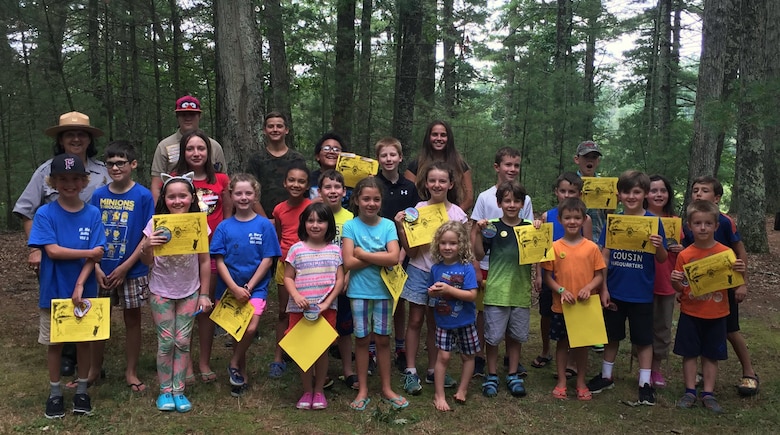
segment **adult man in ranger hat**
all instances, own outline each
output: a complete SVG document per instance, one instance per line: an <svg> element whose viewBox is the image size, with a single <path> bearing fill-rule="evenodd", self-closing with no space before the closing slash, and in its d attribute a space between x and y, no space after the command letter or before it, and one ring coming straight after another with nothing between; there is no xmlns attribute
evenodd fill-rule
<svg viewBox="0 0 780 435"><path fill-rule="evenodd" d="M183 96L176 101L175 110L178 127L176 132L159 142L155 151L151 168L151 191L156 203L162 186L161 173L171 173L175 167L179 159L180 142L183 134L198 129L202 111L200 101L192 96ZM215 140L209 137L212 151L211 159L217 172L227 172L227 167L222 146Z"/></svg>

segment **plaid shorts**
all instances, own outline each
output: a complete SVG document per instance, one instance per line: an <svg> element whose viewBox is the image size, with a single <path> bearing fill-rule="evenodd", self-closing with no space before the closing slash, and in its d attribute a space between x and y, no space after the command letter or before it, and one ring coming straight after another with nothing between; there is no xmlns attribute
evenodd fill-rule
<svg viewBox="0 0 780 435"><path fill-rule="evenodd" d="M375 300L363 299L350 299L353 316L354 333L357 338L365 338L372 332L379 335L390 335L392 324L392 299L379 299Z"/></svg>
<svg viewBox="0 0 780 435"><path fill-rule="evenodd" d="M114 288L99 288L98 297L107 297L111 298L111 305L118 306L122 309L131 309L140 308L145 305L149 297L148 276L144 275L136 278L126 278L121 285Z"/></svg>
<svg viewBox="0 0 780 435"><path fill-rule="evenodd" d="M443 329L436 326L435 346L442 351L451 352L457 343L459 351L464 355L473 355L481 351L476 324L471 324L453 329Z"/></svg>

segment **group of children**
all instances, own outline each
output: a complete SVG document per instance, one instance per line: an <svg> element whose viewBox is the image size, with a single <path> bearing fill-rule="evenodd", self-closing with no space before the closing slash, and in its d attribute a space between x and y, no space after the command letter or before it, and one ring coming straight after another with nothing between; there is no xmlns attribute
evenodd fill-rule
<svg viewBox="0 0 780 435"><path fill-rule="evenodd" d="M77 198L88 177L78 157L64 153L53 160L50 183L60 194L57 201L38 210L28 245L42 248L40 343L47 344L51 389L45 416L53 418L65 415L59 376L59 345L48 342L50 299L71 298L74 304L98 295L119 297L127 327L127 370L135 375L140 345L140 308L148 297L158 335L157 369L161 390L156 403L158 410L186 412L193 407L183 392L191 375L190 336L197 317L201 339L200 374L206 383L217 377L208 365L214 326L206 316L226 292L255 310L244 337L234 345L227 372L234 396L242 394L248 383L247 353L267 303L270 279L277 283L278 305L277 343L312 311L336 328L346 384L358 391L349 407L360 412L369 406L368 373L377 370L381 381L381 399L397 410L409 406L409 401L392 389L390 335L395 324L396 365L402 370L404 392L415 395L423 389L416 361L423 322L426 318L428 363L425 382L434 385L434 407L449 411L444 388L459 386L452 399L465 403L471 376L483 375L482 393L489 398L499 394L498 346L505 341L507 358L506 388L514 397L526 396L525 369L520 362L521 344L528 340L533 289L541 292L543 352L532 364L539 368L550 362L549 339L556 340L557 384L551 395L567 399L566 377L576 376L576 396L580 401L613 386L613 367L627 319L639 361L639 404L655 404L655 388L665 384L659 362L669 350L674 295L682 302L674 352L683 356L686 392L677 406L690 407L696 402L697 357L701 356L704 382L701 401L709 410L720 411L713 393L718 360L725 359L725 338L740 344L738 321L725 320L744 297L744 287L727 296L725 290L697 298L692 296L681 271L684 264L729 248L714 241L722 231L737 254L734 271L745 273L745 254L732 223L717 210L720 185L711 177L694 183L694 201L687 211L686 249L669 245L662 225L649 239L657 254L604 248L604 212L587 209L581 199L582 181L578 174L566 173L556 180L555 192L560 204L535 222L530 198L517 180L521 154L512 148L500 148L495 157L496 185L479 195L471 217L461 208L463 188L455 186L467 167L453 149L459 167L437 160L416 168L415 186L398 173L403 154L400 142L392 138L381 139L375 149L381 173L360 180L352 190L347 211L341 202L347 193L344 177L321 159L319 179L313 181L307 166L293 160L286 168L282 184L288 196L273 208L272 221L257 212L261 186L251 174L235 174L230 178L213 170L208 138L199 130L182 136L180 163L174 174L163 174L160 195L153 207L150 193L131 179L137 163L134 149L126 142L111 142L104 155L113 182L95 194L90 207ZM588 301L593 296L603 308L607 337L601 373L586 383L587 348L569 348L562 306ZM202 212L209 214L210 254L154 256L154 248L170 241L170 233L152 226L152 215ZM626 215L649 216L671 215L672 190L665 178L652 179L639 171L626 171L618 180L618 198ZM554 223L554 260L537 266L521 265L514 227L545 222ZM436 230L432 243L411 247L403 226L412 208L443 204L449 220ZM301 377L303 393L295 406L300 409L325 409L328 360L327 351ZM89 346L79 344L78 379L73 411L89 415ZM408 275L394 322L392 297L381 276L382 269L404 265ZM594 142L581 143L575 158L583 176L594 176L601 153ZM459 351L463 364L459 382L446 373L452 351ZM287 370L282 351L278 345L268 375L279 378ZM748 366L741 393L754 394L759 386L744 347ZM336 138L320 143L325 154L342 148ZM355 372L351 368L352 334L355 338ZM702 193L702 186L710 186L713 194ZM661 267L677 257L673 268ZM310 199L310 187L319 188Z"/></svg>

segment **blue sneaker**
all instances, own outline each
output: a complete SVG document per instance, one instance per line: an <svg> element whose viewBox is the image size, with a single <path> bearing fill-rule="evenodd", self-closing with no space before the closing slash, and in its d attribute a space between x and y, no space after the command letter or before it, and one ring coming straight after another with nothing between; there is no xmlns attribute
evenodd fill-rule
<svg viewBox="0 0 780 435"><path fill-rule="evenodd" d="M498 377L494 375L485 375L485 381L482 385L482 392L484 396L489 397L496 397L498 388Z"/></svg>
<svg viewBox="0 0 780 435"><path fill-rule="evenodd" d="M419 376L415 374L409 372L405 372L403 376L403 386L404 390L407 394L416 395L420 394L422 388Z"/></svg>
<svg viewBox="0 0 780 435"><path fill-rule="evenodd" d="M240 373L239 369L229 366L228 371L230 383L233 386L241 386L245 383L245 379Z"/></svg>
<svg viewBox="0 0 780 435"><path fill-rule="evenodd" d="M161 411L174 411L176 408L173 395L170 393L161 393L158 398L156 402L157 409Z"/></svg>
<svg viewBox="0 0 780 435"><path fill-rule="evenodd" d="M173 396L176 411L182 413L189 412L192 408L190 401L183 394L179 394Z"/></svg>
<svg viewBox="0 0 780 435"><path fill-rule="evenodd" d="M506 380L508 388L513 397L524 397L526 394L526 390L524 385L524 381L519 375L515 374L516 375L508 376Z"/></svg>
<svg viewBox="0 0 780 435"><path fill-rule="evenodd" d="M272 362L269 366L269 377L276 379L282 377L286 370L286 363L282 362Z"/></svg>

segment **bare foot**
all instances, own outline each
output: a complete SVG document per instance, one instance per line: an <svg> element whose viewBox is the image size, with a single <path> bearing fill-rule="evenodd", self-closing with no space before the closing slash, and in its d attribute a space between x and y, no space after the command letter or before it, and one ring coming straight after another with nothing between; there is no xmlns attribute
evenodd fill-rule
<svg viewBox="0 0 780 435"><path fill-rule="evenodd" d="M459 390L453 395L453 399L456 403L465 404L467 395L465 391L463 393Z"/></svg>
<svg viewBox="0 0 780 435"><path fill-rule="evenodd" d="M434 399L434 405L438 411L451 411L451 409L448 404L445 398L443 397L435 396Z"/></svg>

